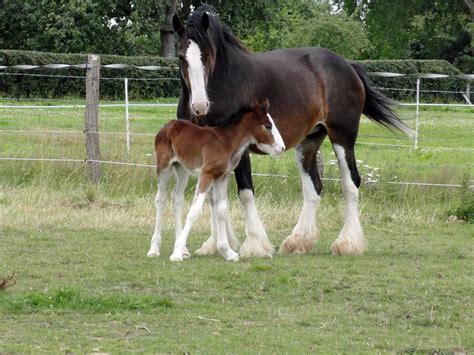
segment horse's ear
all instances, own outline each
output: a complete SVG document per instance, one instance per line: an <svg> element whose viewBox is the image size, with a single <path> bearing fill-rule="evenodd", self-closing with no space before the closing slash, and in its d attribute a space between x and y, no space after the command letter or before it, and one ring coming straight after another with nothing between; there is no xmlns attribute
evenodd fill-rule
<svg viewBox="0 0 474 355"><path fill-rule="evenodd" d="M209 15L206 13L205 12L202 16L201 20L201 24L203 27L205 31L207 31L209 27Z"/></svg>
<svg viewBox="0 0 474 355"><path fill-rule="evenodd" d="M176 13L173 17L173 28L174 30L180 37L183 36L185 30L183 24L181 20Z"/></svg>

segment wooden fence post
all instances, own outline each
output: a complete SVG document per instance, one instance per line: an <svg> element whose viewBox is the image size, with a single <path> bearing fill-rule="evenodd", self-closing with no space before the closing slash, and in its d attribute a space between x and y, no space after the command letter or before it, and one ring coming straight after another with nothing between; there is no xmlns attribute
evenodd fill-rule
<svg viewBox="0 0 474 355"><path fill-rule="evenodd" d="M87 161L89 168L89 175L91 180L95 183L99 181L101 174L100 163L98 162L100 159L100 154L98 116L100 65L100 57L97 55L88 55L88 60L86 74L86 100L85 123L86 151L87 149Z"/></svg>

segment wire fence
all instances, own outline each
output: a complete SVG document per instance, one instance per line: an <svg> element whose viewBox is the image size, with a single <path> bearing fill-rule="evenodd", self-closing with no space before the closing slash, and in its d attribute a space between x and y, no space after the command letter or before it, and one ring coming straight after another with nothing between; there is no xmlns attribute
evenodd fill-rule
<svg viewBox="0 0 474 355"><path fill-rule="evenodd" d="M131 150L132 137L151 137L155 135L151 133L132 132L130 128L130 120L129 109L136 107L176 107L177 103L129 102L128 97L128 82L134 80L138 82L145 81L179 80L179 78L166 77L162 78L135 78L109 77L100 80L120 80L124 82L124 102L101 103L97 106L104 108L124 108L125 132L101 130L100 131L44 129L0 129L0 135L77 135L92 134L114 136L122 136L126 138L127 152ZM414 145L395 143L369 142L363 140L355 143L362 146L376 146L388 148L407 149L417 149L425 151L448 151L473 152L474 148L458 146L419 146L420 142L429 141L449 141L449 139L423 138L419 136L419 108L423 106L468 107L466 108L474 108L467 98L467 104L437 103L421 103L419 99L420 94L434 92L448 94L470 96L470 86L466 87L466 92L461 92L450 90L421 90L421 79L443 78L445 76L425 77L417 77L417 87L404 89L385 87L377 87L382 91L397 91L402 90L416 92L417 98L415 103L404 102L398 105L407 107L416 106L415 118L417 135ZM0 122L14 122L15 120L3 120L5 116L1 114L1 110L68 110L72 109L81 110L86 108L86 100L81 100L37 98L30 99L10 97L0 98L0 101L17 102L17 104L0 104ZM96 163L148 168L154 168L154 165L131 162L91 159L55 158L43 158L3 156L0 161L32 161L87 163ZM445 184L425 182L395 181L387 181L387 184L441 187L461 187L461 184ZM58 75L49 75L33 73L10 73L0 72L0 76L5 75L11 75L40 77L52 77L60 79L85 79L85 76ZM129 66L121 64L114 64L101 67L119 69L130 67L150 71L165 69L158 66ZM41 68L66 68L63 64L44 66L14 66L14 69L28 70ZM372 138L404 140L408 138L402 137L361 135L361 138ZM278 178L295 178L292 176L275 174L255 173L255 176ZM385 76L386 73L368 73L372 75ZM87 65L78 65L73 67L86 69ZM325 178L322 180L339 181L335 178ZM28 101L38 102L42 104L30 105ZM473 80L472 76L468 76L467 80ZM6 69L1 65L0 69Z"/></svg>

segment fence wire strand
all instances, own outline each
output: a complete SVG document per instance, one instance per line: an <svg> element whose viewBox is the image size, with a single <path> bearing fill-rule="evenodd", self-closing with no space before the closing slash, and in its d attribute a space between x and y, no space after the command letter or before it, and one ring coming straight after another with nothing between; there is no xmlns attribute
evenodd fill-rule
<svg viewBox="0 0 474 355"><path fill-rule="evenodd" d="M33 158L11 157L0 157L0 161L35 161L58 162L67 162L94 163L98 163L137 167L156 168L156 165L133 163L112 161L108 160L77 159L63 158ZM424 182L389 181L387 181L386 184L405 185L414 186L437 187L459 188L464 185L458 184L444 184ZM252 173L253 176L277 178L293 179L297 179L297 176L282 175L262 173ZM324 178L323 176L322 180L329 181L341 181L341 179L335 178ZM469 185L469 188L474 188L474 185Z"/></svg>

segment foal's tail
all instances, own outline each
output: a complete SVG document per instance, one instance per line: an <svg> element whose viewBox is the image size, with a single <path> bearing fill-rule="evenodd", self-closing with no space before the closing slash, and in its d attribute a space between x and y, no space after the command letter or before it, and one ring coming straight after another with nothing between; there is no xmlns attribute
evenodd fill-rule
<svg viewBox="0 0 474 355"><path fill-rule="evenodd" d="M403 123L391 107L393 102L389 99L370 86L369 80L363 68L359 64L351 63L352 67L356 72L363 83L366 94L366 101L362 112L370 119L381 125L390 129L395 128L404 133L411 138L416 137L416 132Z"/></svg>

